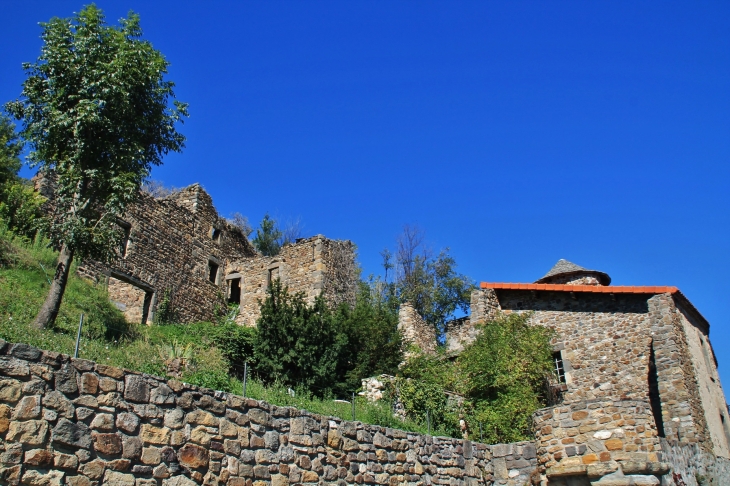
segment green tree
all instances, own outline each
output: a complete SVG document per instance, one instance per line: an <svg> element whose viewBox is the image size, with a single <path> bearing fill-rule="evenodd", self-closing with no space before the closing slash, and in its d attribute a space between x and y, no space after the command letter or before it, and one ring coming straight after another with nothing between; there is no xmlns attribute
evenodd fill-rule
<svg viewBox="0 0 730 486"><path fill-rule="evenodd" d="M386 274L391 269L395 268L395 277L390 287L391 293L402 303L410 303L423 319L434 328L438 336L443 336L447 322L455 317L455 311L469 312L470 298L474 285L470 278L456 272L456 263L449 253L449 249L444 249L435 257L424 247L424 232L417 227L405 225L403 233L398 238L396 252L394 256L387 250L381 253Z"/></svg>
<svg viewBox="0 0 730 486"><path fill-rule="evenodd" d="M342 351L347 345L347 336L337 329L332 314L323 297L318 297L312 306L308 306L302 293L292 294L277 279L267 288L267 296L261 307L261 315L257 323L258 332L256 336L255 355L257 370L264 380L269 382L278 381L288 386L305 388L320 396L329 393L337 381L338 368Z"/></svg>
<svg viewBox="0 0 730 486"><path fill-rule="evenodd" d="M333 310L329 309L323 297L319 296L311 306L307 305L302 294L291 294L277 279L267 290L267 297L261 306L261 316L258 322L254 351L257 371L266 382L279 381L286 385L305 388L319 396L330 394L345 396L360 388L362 378L385 373L396 373L403 356L401 346L402 338L397 326L397 313L388 305L381 305L366 283L362 283L356 304L352 309L345 303Z"/></svg>
<svg viewBox="0 0 730 486"><path fill-rule="evenodd" d="M18 173L22 165L20 155L22 148L22 142L19 138L10 119L5 116L0 115L0 221L16 234L28 237L34 236L41 208L44 198L35 192L29 182L19 178Z"/></svg>
<svg viewBox="0 0 730 486"><path fill-rule="evenodd" d="M344 303L337 308L334 316L335 324L338 330L347 335L347 343L341 356L335 391L342 396L361 387L361 379L382 374L396 374L399 364L403 361L402 336L398 326L398 316L396 308L388 301L382 299L376 287L366 282L360 282L359 292L353 308Z"/></svg>
<svg viewBox="0 0 730 486"><path fill-rule="evenodd" d="M266 256L275 256L280 252L281 246L279 241L282 236L282 233L278 226L276 221L267 213L264 217L260 224L260 227L256 229L256 234L252 241L255 248L261 253Z"/></svg>
<svg viewBox="0 0 730 486"><path fill-rule="evenodd" d="M116 219L139 195L142 182L169 151L180 151L184 146L184 136L177 132L175 124L187 115L187 106L174 100L173 83L164 79L169 62L148 41L142 40L139 16L131 13L116 26L108 26L101 11L92 3L70 19L55 18L41 25L43 44L38 61L22 65L27 73L20 100L6 104L6 109L23 123L21 135L30 145L29 163L55 178L54 210L46 231L52 242L60 251L51 289L34 323L37 328L44 328L54 323L63 295L73 257L91 257L104 260L113 259L120 234Z"/></svg>
<svg viewBox="0 0 730 486"><path fill-rule="evenodd" d="M466 395L473 407L471 424L482 423L486 443L505 443L528 439L531 435L531 416L538 409L546 405L544 392L546 380L553 373L552 352L550 341L554 334L552 329L528 323L529 314L509 314L480 325L480 330L475 341L468 345L458 359L456 365L456 391Z"/></svg>

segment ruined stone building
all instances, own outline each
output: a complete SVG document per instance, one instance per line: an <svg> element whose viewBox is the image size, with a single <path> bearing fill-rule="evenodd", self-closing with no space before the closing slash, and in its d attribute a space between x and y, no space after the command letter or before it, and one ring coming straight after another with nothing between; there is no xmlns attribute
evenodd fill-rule
<svg viewBox="0 0 730 486"><path fill-rule="evenodd" d="M555 405L534 414L536 452L550 484L639 484L658 484L658 477L687 460L712 467L721 462L727 468L730 455L730 419L717 368L717 363L709 338L709 323L677 287L633 286L610 286L611 279L606 273L586 269L561 259L546 275L533 283L483 283L472 295L471 316L448 327L447 347L456 354L479 332L476 323L486 321L500 313L530 313L529 322L550 327L557 331L553 346L560 401Z"/></svg>
<svg viewBox="0 0 730 486"><path fill-rule="evenodd" d="M81 262L78 273L108 286L110 299L122 310L130 322L145 323L151 322L157 311L164 307L170 310L177 323L211 320L225 311L228 304L240 304L240 311L236 319L240 324L254 326L259 314L259 299L264 300L267 286L278 277L292 292L303 292L310 303L321 293L333 304L354 301L357 282L354 247L350 241L330 240L321 235L300 239L283 247L279 255L270 258L257 253L244 234L218 214L209 195L198 183L165 197L156 198L143 194L138 202L131 206L119 223L125 232L116 260L110 264L89 260Z"/></svg>

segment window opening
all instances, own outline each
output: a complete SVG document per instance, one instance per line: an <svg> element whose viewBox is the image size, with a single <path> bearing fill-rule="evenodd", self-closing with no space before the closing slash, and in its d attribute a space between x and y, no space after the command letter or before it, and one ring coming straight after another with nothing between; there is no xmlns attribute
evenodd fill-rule
<svg viewBox="0 0 730 486"><path fill-rule="evenodd" d="M659 437L665 437L661 406L661 401L659 393L658 374L655 359L655 355L653 343L650 350L648 378L649 392L649 399L652 412L656 424L657 432Z"/></svg>
<svg viewBox="0 0 730 486"><path fill-rule="evenodd" d="M566 383L564 365L560 351L558 351L553 353L554 369L559 383Z"/></svg>
<svg viewBox="0 0 730 486"><path fill-rule="evenodd" d="M221 235L221 231L219 228L213 227L211 231L211 239L219 243Z"/></svg>
<svg viewBox="0 0 730 486"><path fill-rule="evenodd" d="M273 282L278 278L279 278L279 267L275 267L268 270L267 283L269 285Z"/></svg>
<svg viewBox="0 0 730 486"><path fill-rule="evenodd" d="M122 238L120 242L120 253L122 257L127 257L128 246L130 238L131 230L131 226L129 223L122 221L118 221L118 224L122 230Z"/></svg>
<svg viewBox="0 0 730 486"><path fill-rule="evenodd" d="M240 304L241 288L241 279L239 278L229 280L229 296L228 303Z"/></svg>
<svg viewBox="0 0 730 486"><path fill-rule="evenodd" d="M208 264L209 268L209 276L208 274L209 281L215 284L217 280L219 265L214 262L210 259Z"/></svg>

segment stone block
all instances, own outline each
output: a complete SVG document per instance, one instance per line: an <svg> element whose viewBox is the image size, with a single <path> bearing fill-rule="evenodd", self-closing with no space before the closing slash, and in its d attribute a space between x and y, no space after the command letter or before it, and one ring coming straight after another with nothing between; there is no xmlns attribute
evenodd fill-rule
<svg viewBox="0 0 730 486"><path fill-rule="evenodd" d="M45 420L30 420L23 422L11 422L5 439L8 441L16 441L28 446L39 446L45 444L48 434L49 426Z"/></svg>
<svg viewBox="0 0 730 486"><path fill-rule="evenodd" d="M148 402L150 394L149 386L144 378L138 375L127 375L125 378L124 395L124 399L132 402L143 403Z"/></svg>

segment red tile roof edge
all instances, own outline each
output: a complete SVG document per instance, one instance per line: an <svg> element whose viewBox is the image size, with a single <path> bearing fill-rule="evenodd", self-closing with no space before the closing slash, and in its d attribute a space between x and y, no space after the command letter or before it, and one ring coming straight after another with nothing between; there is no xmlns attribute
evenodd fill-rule
<svg viewBox="0 0 730 486"><path fill-rule="evenodd" d="M604 286L582 285L546 284L504 283L495 283L481 282L480 287L484 289L511 290L531 290L554 291L582 292L601 293L624 293L647 294L656 294L669 293L674 294L680 291L678 288L673 286Z"/></svg>
<svg viewBox="0 0 730 486"><path fill-rule="evenodd" d="M527 284L505 283L495 283L481 282L480 288L484 289L505 290L555 291L599 293L608 294L657 294L670 293L681 302L702 321L706 324L707 328L706 332L709 334L709 322L679 289L674 286L603 286L581 285L547 284Z"/></svg>

